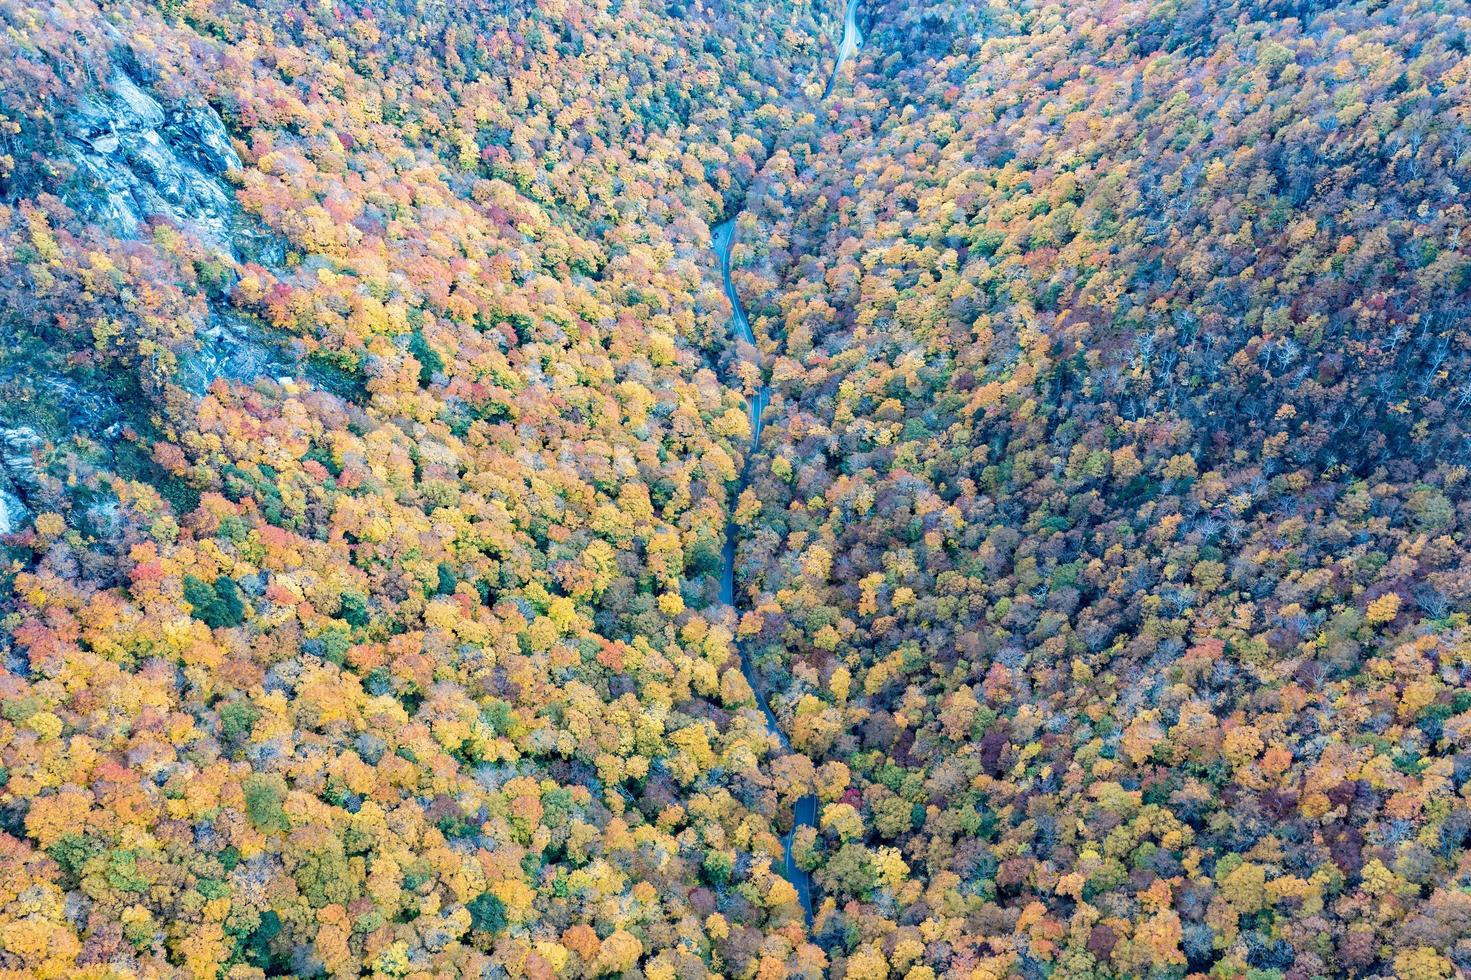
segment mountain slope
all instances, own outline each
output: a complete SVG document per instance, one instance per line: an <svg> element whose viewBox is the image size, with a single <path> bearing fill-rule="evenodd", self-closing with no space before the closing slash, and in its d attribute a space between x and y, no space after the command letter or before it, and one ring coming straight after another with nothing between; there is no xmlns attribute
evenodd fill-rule
<svg viewBox="0 0 1471 980"><path fill-rule="evenodd" d="M1467 171L1465 12L1424 4L1314 6L1103 4L979 8L940 3L872 11L871 49L822 126L780 145L754 188L735 275L775 369L770 441L754 483L737 564L756 610L741 625L766 667L796 747L847 772L824 792L815 881L831 902L826 935L862 936L849 960L892 956L907 942L939 973L1089 974L1446 975L1471 952L1455 941L1464 912L1467 662L1464 655L1466 446L1460 415L1470 254L1462 232Z"/></svg>

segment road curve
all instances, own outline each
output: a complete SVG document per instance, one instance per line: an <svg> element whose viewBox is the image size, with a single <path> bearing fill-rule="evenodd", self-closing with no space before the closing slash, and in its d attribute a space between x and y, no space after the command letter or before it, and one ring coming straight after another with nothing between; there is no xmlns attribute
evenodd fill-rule
<svg viewBox="0 0 1471 980"><path fill-rule="evenodd" d="M864 40L857 23L858 0L847 0L843 30L836 61L823 95L825 99L831 92L843 67L857 52Z"/></svg>

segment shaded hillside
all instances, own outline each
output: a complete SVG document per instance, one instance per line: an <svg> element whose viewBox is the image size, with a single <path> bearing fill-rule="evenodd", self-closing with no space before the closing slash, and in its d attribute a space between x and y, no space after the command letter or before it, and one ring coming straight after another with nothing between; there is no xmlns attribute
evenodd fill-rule
<svg viewBox="0 0 1471 980"><path fill-rule="evenodd" d="M1466 661L1467 368L1471 252L1463 234L1468 168L1466 10L1426 4L1316 6L1100 4L979 8L945 3L881 7L835 123L779 146L755 186L734 274L775 367L770 444L752 488L736 567L756 610L741 623L778 692L772 699L797 748L846 771L826 792L812 863L819 890L834 900L820 941L850 936L848 966L908 949L942 974L982 969L1021 975L1442 975L1471 966L1463 936L1470 664Z"/></svg>

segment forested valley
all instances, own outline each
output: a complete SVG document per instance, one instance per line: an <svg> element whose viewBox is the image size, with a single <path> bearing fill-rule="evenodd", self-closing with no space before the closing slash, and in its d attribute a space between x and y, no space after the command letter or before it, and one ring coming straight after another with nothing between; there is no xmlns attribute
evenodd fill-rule
<svg viewBox="0 0 1471 980"><path fill-rule="evenodd" d="M0 978L282 977L1181 978L1457 977L1471 974L1471 10L1463 0L821 0L0 0Z"/></svg>

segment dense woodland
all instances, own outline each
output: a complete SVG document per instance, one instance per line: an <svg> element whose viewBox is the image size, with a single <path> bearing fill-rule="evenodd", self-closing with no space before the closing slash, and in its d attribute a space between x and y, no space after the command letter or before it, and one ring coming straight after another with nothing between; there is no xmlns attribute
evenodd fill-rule
<svg viewBox="0 0 1471 980"><path fill-rule="evenodd" d="M520 0L490 3L0 0L0 977L977 977L1445 978L1471 973L1471 573L1463 511L1471 523L1471 6L1461 2L867 0L859 5L865 44L823 99L844 16L838 0ZM709 228L736 216L735 276L759 349L734 342ZM818 899L810 928L780 864L796 798L820 801L792 848ZM771 384L763 443L750 461L747 395ZM735 608L719 600L727 514L736 527ZM770 729L736 651L747 652L792 750Z"/></svg>

